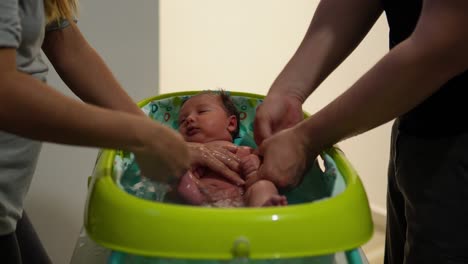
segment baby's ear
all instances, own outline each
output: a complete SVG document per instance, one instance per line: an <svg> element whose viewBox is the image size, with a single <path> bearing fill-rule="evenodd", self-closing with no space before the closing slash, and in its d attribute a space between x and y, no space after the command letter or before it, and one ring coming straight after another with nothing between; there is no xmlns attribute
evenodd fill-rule
<svg viewBox="0 0 468 264"><path fill-rule="evenodd" d="M232 115L228 117L228 122L229 120L228 126L227 128L229 132L231 132L235 131L238 126L238 121L235 115Z"/></svg>

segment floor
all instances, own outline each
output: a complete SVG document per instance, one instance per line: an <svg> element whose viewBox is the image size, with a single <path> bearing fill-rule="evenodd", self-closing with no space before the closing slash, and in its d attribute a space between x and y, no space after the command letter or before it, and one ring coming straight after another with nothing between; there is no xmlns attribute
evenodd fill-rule
<svg viewBox="0 0 468 264"><path fill-rule="evenodd" d="M383 264L385 233L384 231L378 228L377 227L372 238L369 242L365 244L362 248L369 262L369 264Z"/></svg>

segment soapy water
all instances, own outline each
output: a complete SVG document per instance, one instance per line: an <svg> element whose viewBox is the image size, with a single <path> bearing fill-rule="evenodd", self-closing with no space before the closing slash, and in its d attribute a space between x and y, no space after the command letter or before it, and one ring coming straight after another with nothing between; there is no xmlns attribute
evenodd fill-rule
<svg viewBox="0 0 468 264"><path fill-rule="evenodd" d="M160 202L164 202L166 195L172 188L167 184L154 181L142 176L139 168L135 160L134 154L130 153L124 153L120 155L116 155L114 162L114 174L116 178L116 181L120 188L131 194L141 198Z"/></svg>
<svg viewBox="0 0 468 264"><path fill-rule="evenodd" d="M166 195L170 189L171 189L169 185L155 182L148 179L144 177L141 177L141 181L133 185L128 187L129 188L129 192L133 192L136 196L143 198L161 202L163 202Z"/></svg>

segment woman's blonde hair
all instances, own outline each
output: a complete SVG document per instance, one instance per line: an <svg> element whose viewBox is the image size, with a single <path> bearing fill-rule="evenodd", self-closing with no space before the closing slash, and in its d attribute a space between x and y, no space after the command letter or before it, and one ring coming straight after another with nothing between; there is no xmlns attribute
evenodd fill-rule
<svg viewBox="0 0 468 264"><path fill-rule="evenodd" d="M68 19L66 20L72 21L77 14L77 9L78 5L77 0L44 0L45 11L47 22L48 23L59 20L64 19Z"/></svg>

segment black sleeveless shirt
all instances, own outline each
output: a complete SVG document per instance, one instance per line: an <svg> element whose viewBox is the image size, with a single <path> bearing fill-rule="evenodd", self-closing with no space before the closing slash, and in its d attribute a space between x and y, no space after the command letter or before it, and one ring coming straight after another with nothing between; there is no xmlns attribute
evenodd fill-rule
<svg viewBox="0 0 468 264"><path fill-rule="evenodd" d="M453 78L443 85L440 89L427 99L416 107L400 117L399 129L403 132L417 136L428 136L426 137L455 135L461 133L468 132L468 71L465 72ZM390 30L390 48L392 48L410 36L414 29L418 20L422 6L422 0L382 0Z"/></svg>

